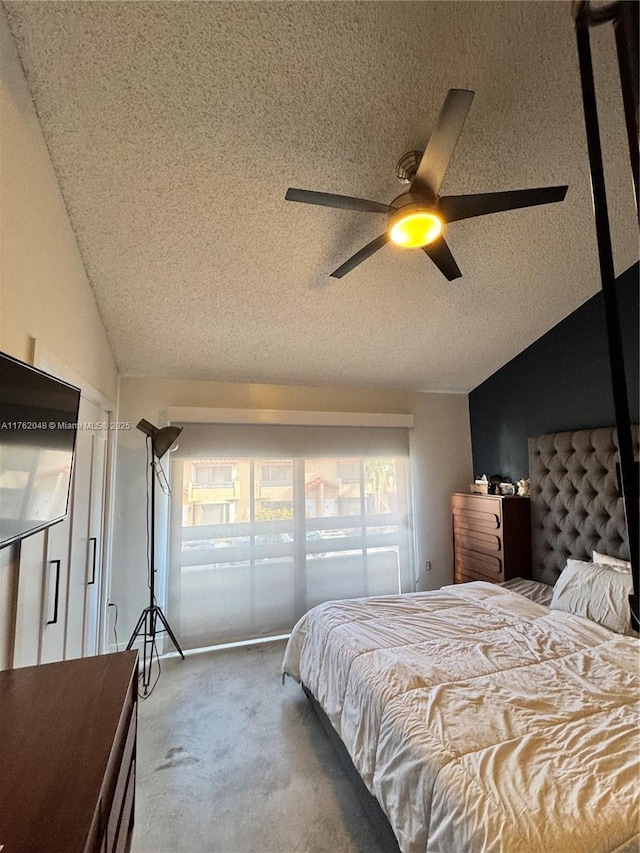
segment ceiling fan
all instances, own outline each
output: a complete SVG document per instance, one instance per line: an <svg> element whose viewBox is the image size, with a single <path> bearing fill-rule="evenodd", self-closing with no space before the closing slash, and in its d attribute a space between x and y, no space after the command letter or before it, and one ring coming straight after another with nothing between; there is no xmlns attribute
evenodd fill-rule
<svg viewBox="0 0 640 853"><path fill-rule="evenodd" d="M404 183L409 183L409 189L387 204L360 198L293 188L287 189L285 200L370 213L382 213L388 216L387 230L356 253L332 273L332 277L341 278L381 248L390 240L400 247L421 248L450 282L462 274L442 234L444 226L452 222L486 214L563 201L569 186L559 186L455 196L440 196L439 192L474 95L472 91L450 88L436 124L424 152L412 151L404 155L398 163L397 176Z"/></svg>

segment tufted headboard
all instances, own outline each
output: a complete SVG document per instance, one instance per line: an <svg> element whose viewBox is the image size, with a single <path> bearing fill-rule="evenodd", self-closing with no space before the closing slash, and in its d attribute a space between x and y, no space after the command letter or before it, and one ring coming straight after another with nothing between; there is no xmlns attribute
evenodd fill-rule
<svg viewBox="0 0 640 853"><path fill-rule="evenodd" d="M629 558L623 502L619 490L616 466L618 461L617 434L615 427L601 428L548 434L529 439L529 465L531 484L532 559L532 578L548 584L554 584L569 557L590 561L593 550L625 559ZM633 425L634 456L638 460L638 425Z"/></svg>

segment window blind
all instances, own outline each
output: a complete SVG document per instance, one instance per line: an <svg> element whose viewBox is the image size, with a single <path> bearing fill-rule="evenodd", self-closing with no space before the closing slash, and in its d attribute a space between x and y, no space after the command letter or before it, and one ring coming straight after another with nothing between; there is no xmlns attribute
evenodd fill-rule
<svg viewBox="0 0 640 853"><path fill-rule="evenodd" d="M185 649L288 633L303 612L321 601L410 591L413 568L407 428L384 427L339 427L239 424L185 424L175 451L171 453L171 507L167 615Z"/></svg>
<svg viewBox="0 0 640 853"><path fill-rule="evenodd" d="M409 448L408 430L404 428L266 425L242 424L197 424L172 421L172 423L184 426L172 458L184 458L206 456L214 447L218 456L254 455L306 458L330 455L351 456L367 455L408 456Z"/></svg>

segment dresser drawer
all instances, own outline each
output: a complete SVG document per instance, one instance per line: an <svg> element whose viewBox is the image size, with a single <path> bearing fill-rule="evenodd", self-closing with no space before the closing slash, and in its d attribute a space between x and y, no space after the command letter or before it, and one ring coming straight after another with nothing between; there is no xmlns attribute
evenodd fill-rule
<svg viewBox="0 0 640 853"><path fill-rule="evenodd" d="M471 494L453 494L451 501L452 510L454 513L477 512L495 515L500 519L502 512L502 506L500 498L496 498L491 496L483 496Z"/></svg>
<svg viewBox="0 0 640 853"><path fill-rule="evenodd" d="M501 519L496 513L463 511L454 511L453 517L454 523L454 529L459 529L476 530L482 532L501 530Z"/></svg>
<svg viewBox="0 0 640 853"><path fill-rule="evenodd" d="M498 556L489 555L467 550L463 548L457 548L455 558L455 572L470 575L478 576L480 575L489 580L504 580L502 559Z"/></svg>
<svg viewBox="0 0 640 853"><path fill-rule="evenodd" d="M454 529L466 529L482 531L491 531L500 530L502 526L502 505L500 500L488 497L481 497L473 495L456 495L452 495L452 510Z"/></svg>
<svg viewBox="0 0 640 853"><path fill-rule="evenodd" d="M488 533L460 527L454 523L454 532L456 549L461 548L471 551L494 555L502 550L502 541L501 536L497 533Z"/></svg>

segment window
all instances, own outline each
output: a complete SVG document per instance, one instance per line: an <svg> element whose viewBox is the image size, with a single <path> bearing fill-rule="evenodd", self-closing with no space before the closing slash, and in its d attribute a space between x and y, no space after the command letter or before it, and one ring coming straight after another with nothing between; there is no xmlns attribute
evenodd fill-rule
<svg viewBox="0 0 640 853"><path fill-rule="evenodd" d="M271 463L262 463L261 468L261 478L263 484L276 485L291 485L293 468L291 462L281 463Z"/></svg>
<svg viewBox="0 0 640 853"><path fill-rule="evenodd" d="M344 482L359 482L359 467L357 462L352 460L337 460L337 476Z"/></svg>
<svg viewBox="0 0 640 853"><path fill-rule="evenodd" d="M287 457L238 455L238 436L227 431L219 445L213 441L206 456L216 453L216 471L233 471L233 489L194 490L192 477L207 467L207 458L182 458L177 454L190 449L186 429L171 466L172 509L167 615L185 649L289 632L299 617L318 602L334 599L409 591L413 572L409 511L408 458L402 441L380 449L397 451L347 457L327 451L327 437L354 447L376 445L376 429L364 439L352 435L360 430L336 428L334 436L329 428L313 436L303 433L301 450L325 450L324 455L291 454ZM220 456L226 440L236 451L233 459ZM290 434L278 442L290 445Z"/></svg>
<svg viewBox="0 0 640 853"><path fill-rule="evenodd" d="M210 464L206 462L196 462L193 466L192 478L194 483L201 485L209 485L211 486L232 484L235 478L235 467L232 463L226 464Z"/></svg>
<svg viewBox="0 0 640 853"><path fill-rule="evenodd" d="M343 497L338 499L338 515L350 515L359 514L361 510L361 497Z"/></svg>

